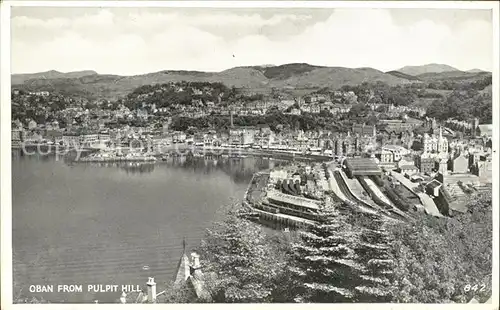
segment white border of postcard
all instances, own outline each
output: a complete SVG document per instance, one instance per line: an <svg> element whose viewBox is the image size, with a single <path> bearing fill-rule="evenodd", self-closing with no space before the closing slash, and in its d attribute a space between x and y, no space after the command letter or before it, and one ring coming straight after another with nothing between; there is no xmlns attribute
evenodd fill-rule
<svg viewBox="0 0 500 310"><path fill-rule="evenodd" d="M12 246L11 231L12 227L11 216L11 147L10 64L10 10L12 6L39 7L172 7L264 8L422 8L491 9L493 13L493 84L493 191L493 277L492 282L493 288L492 304L453 304L449 305L425 304L337 304L333 306L337 309L363 309L368 307L372 309L428 309L436 307L450 309L498 309L499 300L498 231L499 168L498 164L499 112L499 5L496 1L385 1L367 1L363 2L345 1L203 1L36 1L8 0L1 3L1 79L1 103L0 107L1 127L0 133L1 149L1 190L0 194L1 202L1 299L1 309L29 309L33 308L48 309L85 309L99 307L123 309L123 307L133 307L140 309L147 307L177 309L184 309L192 307L202 307L206 309L217 309L224 307L231 309L235 307L242 309L266 308L270 309L278 307L285 309L311 307L318 309L331 309L333 305L329 304L317 304L313 305L293 304L280 305L272 304L253 304L229 305L213 304L193 305L189 304L181 305L168 304L140 305L105 304L100 305L88 304L40 304L36 305L24 304L12 304Z"/></svg>

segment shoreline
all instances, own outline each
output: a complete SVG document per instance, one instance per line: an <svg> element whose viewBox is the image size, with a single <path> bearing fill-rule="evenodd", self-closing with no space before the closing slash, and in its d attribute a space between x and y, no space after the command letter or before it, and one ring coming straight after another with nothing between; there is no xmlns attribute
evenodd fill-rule
<svg viewBox="0 0 500 310"><path fill-rule="evenodd" d="M321 161L329 161L333 159L332 157L327 155L309 154L300 153L300 154L284 151L259 149L228 147L209 148L201 147L195 147L186 146L181 148L176 147L164 152L149 155L154 157L158 160L165 156L192 156L196 157L209 156L220 156L227 155L242 158L247 155L266 157L274 157L279 159L296 160ZM68 150L66 153L67 148L59 149L60 146L52 145L39 144L37 145L26 145L25 148L35 148L44 147L52 149L54 150L49 153L61 154L59 153L67 154L72 152L75 150ZM11 150L23 151L23 147L19 146L12 146ZM95 152L99 150L97 149L83 148L83 152ZM120 161L135 161L131 160L115 159L117 160L104 160L105 162ZM85 158L81 158L79 162L86 162ZM144 160L138 159L139 163Z"/></svg>

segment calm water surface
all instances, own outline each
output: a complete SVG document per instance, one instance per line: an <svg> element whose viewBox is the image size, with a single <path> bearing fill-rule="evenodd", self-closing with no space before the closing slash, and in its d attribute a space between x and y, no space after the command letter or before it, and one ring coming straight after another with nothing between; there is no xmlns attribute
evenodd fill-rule
<svg viewBox="0 0 500 310"><path fill-rule="evenodd" d="M121 293L86 293L87 284L130 284L144 286L148 276L154 276L158 284L157 291L163 290L166 282L172 281L182 249L182 240L185 236L189 249L198 246L206 228L210 227L214 220L220 219L219 206L230 203L234 199L241 199L254 172L267 168L275 163L259 158L209 160L201 158L190 160L170 159L166 162L136 167L130 167L125 165L69 163L50 156L22 156L13 152L12 165L13 211L14 294L21 292L21 296L37 296L53 302L91 302L96 299L102 302L115 302ZM29 293L29 286L39 284L83 284L83 293ZM149 266L149 270L144 270L143 266Z"/></svg>

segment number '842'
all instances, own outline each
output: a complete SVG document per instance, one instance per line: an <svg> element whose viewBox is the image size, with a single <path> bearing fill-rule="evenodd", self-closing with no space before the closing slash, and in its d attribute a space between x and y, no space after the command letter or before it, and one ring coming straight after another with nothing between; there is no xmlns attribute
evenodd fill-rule
<svg viewBox="0 0 500 310"><path fill-rule="evenodd" d="M467 292L472 291L477 292L477 291L481 292L485 290L486 286L485 284L477 285L472 285L468 284L464 286L464 291Z"/></svg>

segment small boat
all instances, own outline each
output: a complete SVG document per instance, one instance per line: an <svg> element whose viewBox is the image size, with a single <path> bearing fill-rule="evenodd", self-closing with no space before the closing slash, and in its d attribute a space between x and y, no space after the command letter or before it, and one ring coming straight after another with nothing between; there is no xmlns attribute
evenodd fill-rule
<svg viewBox="0 0 500 310"><path fill-rule="evenodd" d="M150 267L146 265L147 266L143 266L142 269L143 270L148 271L146 270L150 270Z"/></svg>

